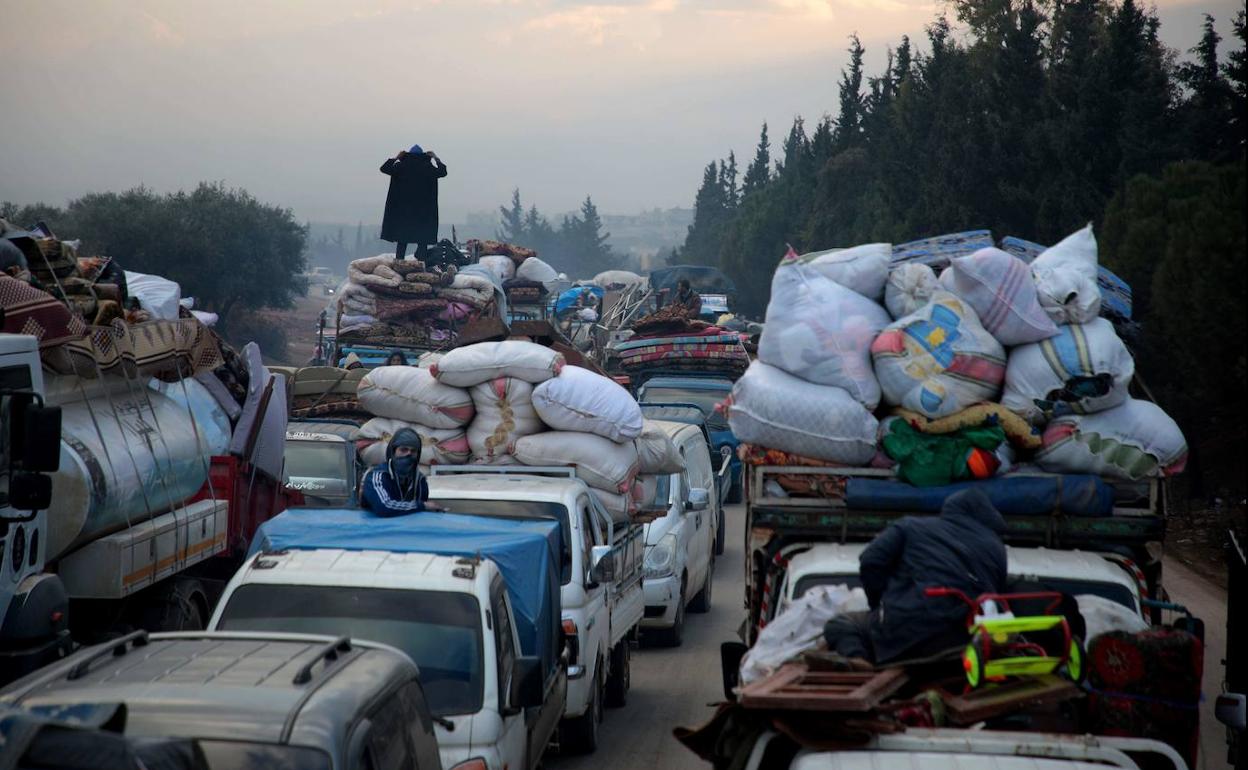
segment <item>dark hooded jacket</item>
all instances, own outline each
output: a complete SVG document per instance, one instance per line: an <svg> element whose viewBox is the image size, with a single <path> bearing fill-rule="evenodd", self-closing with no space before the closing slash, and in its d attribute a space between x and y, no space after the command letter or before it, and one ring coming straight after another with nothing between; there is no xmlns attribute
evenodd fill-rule
<svg viewBox="0 0 1248 770"><path fill-rule="evenodd" d="M876 537L860 557L860 578L871 608L871 637L877 663L935 654L966 642L967 605L954 597L932 598L923 595L928 587L958 588L972 598L984 593L1005 592L1007 585L1007 557L1001 534L1005 528L1005 521L982 490L966 489L947 498L938 517L908 517L898 521Z"/></svg>
<svg viewBox="0 0 1248 770"><path fill-rule="evenodd" d="M447 176L447 167L439 160L433 161L427 154L408 155L401 159L389 159L379 169L390 178L381 233L382 240L398 243L423 244L427 245L437 243L438 222L438 179Z"/></svg>
<svg viewBox="0 0 1248 770"><path fill-rule="evenodd" d="M419 435L411 428L403 428L395 433L387 447L385 463L375 466L366 472L361 483L361 506L380 516L395 516L424 511L429 494L427 481L418 469L421 453L421 441ZM405 473L399 466L404 458L399 458L400 462L396 462L395 449L400 446L409 446L413 448L410 471Z"/></svg>

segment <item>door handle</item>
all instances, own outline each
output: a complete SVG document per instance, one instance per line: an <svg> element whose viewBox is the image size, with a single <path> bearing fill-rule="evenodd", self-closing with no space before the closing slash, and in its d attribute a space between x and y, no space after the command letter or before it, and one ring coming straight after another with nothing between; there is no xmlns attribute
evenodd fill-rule
<svg viewBox="0 0 1248 770"><path fill-rule="evenodd" d="M695 518L695 526L699 528L702 526L702 514L698 513Z"/></svg>

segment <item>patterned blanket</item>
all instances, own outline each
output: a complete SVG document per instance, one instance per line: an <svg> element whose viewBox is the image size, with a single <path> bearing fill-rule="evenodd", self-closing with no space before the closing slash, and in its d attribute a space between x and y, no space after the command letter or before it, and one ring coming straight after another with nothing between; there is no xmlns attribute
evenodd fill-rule
<svg viewBox="0 0 1248 770"><path fill-rule="evenodd" d="M3 332L30 335L36 338L41 349L50 348L69 341L81 339L87 332L87 325L62 303L50 295L24 282L5 275L0 275L0 305L4 311Z"/></svg>
<svg viewBox="0 0 1248 770"><path fill-rule="evenodd" d="M173 381L211 371L222 365L224 360L215 335L195 318L171 320L157 320L131 326L118 319L109 326L91 327L87 337L73 340L43 351L43 363L55 372L93 378L101 374L121 374L128 377L155 378L167 381Z"/></svg>

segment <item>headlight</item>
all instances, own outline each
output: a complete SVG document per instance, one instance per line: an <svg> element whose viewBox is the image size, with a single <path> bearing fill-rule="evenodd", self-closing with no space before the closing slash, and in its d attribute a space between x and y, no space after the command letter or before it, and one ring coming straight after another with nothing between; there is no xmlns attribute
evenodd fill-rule
<svg viewBox="0 0 1248 770"><path fill-rule="evenodd" d="M677 544L675 533L670 533L661 538L659 542L646 551L644 563L645 571L645 577L657 579L667 577L674 573Z"/></svg>

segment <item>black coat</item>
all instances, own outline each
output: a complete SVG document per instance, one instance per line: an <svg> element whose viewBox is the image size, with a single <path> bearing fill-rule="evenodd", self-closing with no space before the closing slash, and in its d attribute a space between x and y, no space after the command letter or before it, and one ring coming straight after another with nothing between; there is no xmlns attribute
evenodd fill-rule
<svg viewBox="0 0 1248 770"><path fill-rule="evenodd" d="M972 598L984 593L1001 593L1007 589L1007 555L1001 536L1006 522L981 490L968 489L947 498L938 517L908 517L898 521L876 537L860 557L860 578L871 608L871 636L877 663L929 655L963 644L967 638L967 605L956 598L929 598L923 594L927 587L959 588Z"/></svg>
<svg viewBox="0 0 1248 770"><path fill-rule="evenodd" d="M430 156L422 155L406 155L402 160L388 159L379 170L390 177L390 181L380 239L397 243L432 244L437 242L438 222L438 206L437 179L447 176L447 167L439 160L432 162Z"/></svg>

